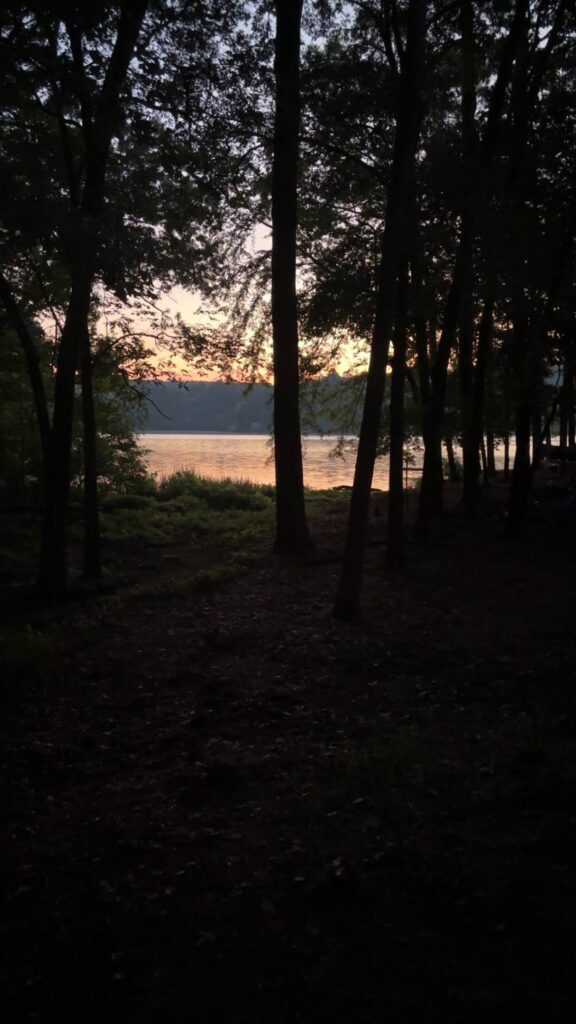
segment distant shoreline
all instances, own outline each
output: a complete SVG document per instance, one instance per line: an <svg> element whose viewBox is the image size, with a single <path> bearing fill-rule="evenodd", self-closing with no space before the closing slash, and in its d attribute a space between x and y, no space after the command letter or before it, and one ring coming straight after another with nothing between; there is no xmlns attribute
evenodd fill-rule
<svg viewBox="0 0 576 1024"><path fill-rule="evenodd" d="M135 436L140 437L159 435L200 436L209 435L219 437L226 437L230 436L241 437L268 438L272 436L270 433L266 433L253 431L217 431L208 429L200 430L196 430L168 429L164 430L154 429L156 430L135 431ZM326 432L322 434L316 433L302 433L301 437L312 439L336 438L343 436L346 438L357 439L357 435L342 435L338 433L332 433Z"/></svg>

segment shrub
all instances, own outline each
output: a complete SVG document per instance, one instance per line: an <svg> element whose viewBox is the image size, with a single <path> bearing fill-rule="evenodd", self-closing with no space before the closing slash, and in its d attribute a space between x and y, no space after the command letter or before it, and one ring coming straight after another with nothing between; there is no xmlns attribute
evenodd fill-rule
<svg viewBox="0 0 576 1024"><path fill-rule="evenodd" d="M126 510L141 510L149 507L152 499L146 495L131 493L119 493L115 494L110 494L105 497L102 502L102 507L105 511Z"/></svg>
<svg viewBox="0 0 576 1024"><path fill-rule="evenodd" d="M164 502L185 496L194 496L210 508L220 511L231 509L250 510L266 509L271 503L274 493L274 487L254 484L244 480L225 479L218 481L203 477L190 471L180 471L160 480L157 493L158 500Z"/></svg>

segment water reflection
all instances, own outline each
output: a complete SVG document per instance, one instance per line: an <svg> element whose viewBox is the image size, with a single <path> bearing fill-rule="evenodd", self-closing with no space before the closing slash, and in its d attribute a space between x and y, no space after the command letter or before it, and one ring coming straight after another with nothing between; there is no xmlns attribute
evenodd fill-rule
<svg viewBox="0 0 576 1024"><path fill-rule="evenodd" d="M163 475L186 469L217 479L228 477L242 478L257 483L274 483L274 469L269 437L265 435L167 433L149 433L138 436L139 444L147 450L146 463L151 472ZM313 437L303 438L305 484L312 488L324 488L352 484L355 456L354 452L347 452L344 458L331 456L335 447L335 437ZM386 488L388 477L388 458L378 460L373 486Z"/></svg>

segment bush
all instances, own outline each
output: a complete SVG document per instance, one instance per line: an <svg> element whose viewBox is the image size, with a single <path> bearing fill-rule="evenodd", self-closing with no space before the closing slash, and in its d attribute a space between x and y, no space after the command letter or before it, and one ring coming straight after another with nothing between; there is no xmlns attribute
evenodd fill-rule
<svg viewBox="0 0 576 1024"><path fill-rule="evenodd" d="M189 471L180 471L162 479L158 485L157 496L159 501L164 502L185 496L189 497L194 496L210 508L220 511L231 509L250 510L261 510L270 506L274 493L274 488L270 486L253 484L247 481L228 479L217 481L203 477Z"/></svg>
<svg viewBox="0 0 576 1024"><path fill-rule="evenodd" d="M105 511L126 510L141 510L149 507L152 499L146 495L131 493L108 494L102 501L102 507Z"/></svg>
<svg viewBox="0 0 576 1024"><path fill-rule="evenodd" d="M255 485L241 480L215 481L190 472L177 472L155 484L156 490L152 497L133 493L108 495L103 501L103 535L108 539L131 539L150 544L167 544L176 536L193 542L207 535L236 536L251 536L261 528L263 515L266 519L272 511L274 488Z"/></svg>

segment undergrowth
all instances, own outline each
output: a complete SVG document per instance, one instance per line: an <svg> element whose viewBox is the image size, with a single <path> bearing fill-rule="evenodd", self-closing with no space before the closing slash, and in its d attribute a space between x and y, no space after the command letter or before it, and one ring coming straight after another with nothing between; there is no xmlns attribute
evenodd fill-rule
<svg viewBox="0 0 576 1024"><path fill-rule="evenodd" d="M246 537L255 533L271 521L274 501L274 488L267 485L256 485L244 480L225 479L217 482L188 471L181 471L155 481L153 489L147 494L111 494L102 503L102 522L103 536L109 539L135 539L152 544L168 543L177 536L191 542L216 534Z"/></svg>
<svg viewBox="0 0 576 1024"><path fill-rule="evenodd" d="M29 625L5 627L0 630L0 676L4 682L19 680L23 682L45 669L50 645L49 638Z"/></svg>

